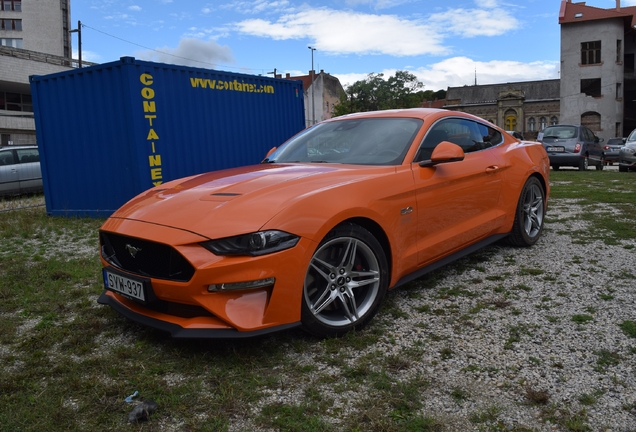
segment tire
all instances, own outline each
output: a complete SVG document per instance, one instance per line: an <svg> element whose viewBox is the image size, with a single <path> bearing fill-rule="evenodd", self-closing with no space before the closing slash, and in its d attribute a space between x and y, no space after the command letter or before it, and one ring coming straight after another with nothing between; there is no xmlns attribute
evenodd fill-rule
<svg viewBox="0 0 636 432"><path fill-rule="evenodd" d="M603 162L599 162L595 167L597 171L602 171L604 169L604 165Z"/></svg>
<svg viewBox="0 0 636 432"><path fill-rule="evenodd" d="M560 168L560 166L558 165L552 165L552 169L555 171L558 171Z"/></svg>
<svg viewBox="0 0 636 432"><path fill-rule="evenodd" d="M628 171L628 167L620 165L619 166L619 172L626 172Z"/></svg>
<svg viewBox="0 0 636 432"><path fill-rule="evenodd" d="M377 312L387 290L389 279L387 259L381 245L371 233L358 225L347 223L336 227L323 239L310 261L304 281L301 315L302 324L305 330L319 337L338 337L352 330L361 328L367 324Z"/></svg>
<svg viewBox="0 0 636 432"><path fill-rule="evenodd" d="M589 162L587 157L581 157L579 161L579 163L578 167L580 171L585 171L587 170L589 166L588 164Z"/></svg>
<svg viewBox="0 0 636 432"><path fill-rule="evenodd" d="M534 245L539 238L542 232L544 224L545 208L545 192L541 183L536 177L530 177L522 189L516 209L512 231L507 241L514 246L521 246L525 247Z"/></svg>

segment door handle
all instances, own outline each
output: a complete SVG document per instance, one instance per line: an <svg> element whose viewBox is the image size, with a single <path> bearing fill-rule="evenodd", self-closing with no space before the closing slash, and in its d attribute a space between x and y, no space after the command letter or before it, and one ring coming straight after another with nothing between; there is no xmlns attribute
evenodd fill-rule
<svg viewBox="0 0 636 432"><path fill-rule="evenodd" d="M493 173L499 171L500 167L498 166L490 166L486 168L486 173L488 174Z"/></svg>

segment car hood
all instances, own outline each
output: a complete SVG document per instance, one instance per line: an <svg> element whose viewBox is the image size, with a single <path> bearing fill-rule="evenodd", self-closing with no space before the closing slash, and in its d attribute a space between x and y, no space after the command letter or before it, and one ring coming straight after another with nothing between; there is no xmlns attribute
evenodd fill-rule
<svg viewBox="0 0 636 432"><path fill-rule="evenodd" d="M329 164L303 165L264 164L207 173L172 181L149 190L135 197L115 212L111 217L139 221L186 230L210 238L225 237L259 230L263 225L283 209L297 201L325 190L364 180L370 177L381 176L395 171L395 167L381 166L376 167Z"/></svg>

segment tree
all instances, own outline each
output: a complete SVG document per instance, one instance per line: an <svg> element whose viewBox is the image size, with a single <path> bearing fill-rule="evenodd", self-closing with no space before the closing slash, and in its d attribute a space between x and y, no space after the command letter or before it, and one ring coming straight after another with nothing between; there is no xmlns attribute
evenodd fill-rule
<svg viewBox="0 0 636 432"><path fill-rule="evenodd" d="M365 80L357 81L346 88L345 93L334 107L334 114L337 116L355 112L359 112L400 108L408 108L417 107L424 98L422 90L424 86L414 75L406 71L396 71L395 75L385 80L383 74L370 73Z"/></svg>

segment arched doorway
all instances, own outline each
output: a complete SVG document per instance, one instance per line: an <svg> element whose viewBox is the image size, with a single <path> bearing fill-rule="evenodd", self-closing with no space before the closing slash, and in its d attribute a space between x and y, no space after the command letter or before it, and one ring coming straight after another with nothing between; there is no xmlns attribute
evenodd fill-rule
<svg viewBox="0 0 636 432"><path fill-rule="evenodd" d="M504 119L505 129L510 131L514 131L516 130L517 122L517 115L516 111L510 109L506 111L504 115Z"/></svg>

